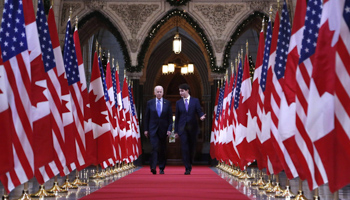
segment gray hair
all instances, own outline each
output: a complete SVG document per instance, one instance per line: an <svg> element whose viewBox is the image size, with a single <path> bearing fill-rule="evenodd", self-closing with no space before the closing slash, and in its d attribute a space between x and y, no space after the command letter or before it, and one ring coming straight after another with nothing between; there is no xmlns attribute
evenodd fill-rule
<svg viewBox="0 0 350 200"><path fill-rule="evenodd" d="M164 90L162 86L158 85L156 87L155 85L154 91L155 93L157 88L161 88L164 93Z"/></svg>

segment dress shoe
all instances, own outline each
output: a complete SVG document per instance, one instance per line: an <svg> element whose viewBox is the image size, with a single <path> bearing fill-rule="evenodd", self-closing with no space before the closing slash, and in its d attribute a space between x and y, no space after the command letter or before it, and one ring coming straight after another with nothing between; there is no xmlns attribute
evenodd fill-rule
<svg viewBox="0 0 350 200"><path fill-rule="evenodd" d="M158 174L164 174L164 169L160 169L160 173Z"/></svg>
<svg viewBox="0 0 350 200"><path fill-rule="evenodd" d="M191 171L190 170L186 170L184 174L185 175L190 175Z"/></svg>
<svg viewBox="0 0 350 200"><path fill-rule="evenodd" d="M156 172L156 169L151 169L151 171L155 176Z"/></svg>

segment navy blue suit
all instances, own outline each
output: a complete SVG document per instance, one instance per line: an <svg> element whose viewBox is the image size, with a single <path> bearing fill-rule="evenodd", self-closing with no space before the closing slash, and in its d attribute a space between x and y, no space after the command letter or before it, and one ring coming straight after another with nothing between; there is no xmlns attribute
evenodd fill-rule
<svg viewBox="0 0 350 200"><path fill-rule="evenodd" d="M178 133L181 141L182 158L186 169L190 171L192 168L192 161L195 148L197 135L199 134L199 128L197 119L196 114L199 118L205 114L202 111L198 98L190 97L190 99L188 107L188 111L186 111L185 103L183 98L176 102L175 127L175 133Z"/></svg>
<svg viewBox="0 0 350 200"><path fill-rule="evenodd" d="M151 169L156 169L157 163L159 160L159 169L164 169L166 162L166 147L167 131L172 131L172 122L173 124L172 113L171 102L163 98L163 106L162 111L160 116L158 116L156 105L156 98L155 98L148 101L144 117L144 131L148 131L149 136L152 147L152 149L150 161L150 165Z"/></svg>

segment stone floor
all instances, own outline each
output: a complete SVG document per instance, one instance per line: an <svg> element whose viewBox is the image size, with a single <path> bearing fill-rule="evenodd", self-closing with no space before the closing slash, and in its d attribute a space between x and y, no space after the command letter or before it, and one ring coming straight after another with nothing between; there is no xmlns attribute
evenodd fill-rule
<svg viewBox="0 0 350 200"><path fill-rule="evenodd" d="M96 167L90 167L79 172L80 179L84 182L88 182L88 186L81 186L77 189L69 189L67 193L61 193L54 197L46 198L44 199L67 200L75 200L87 195L121 178L130 174L139 169L139 167L130 169L103 179L90 179L89 177L95 173ZM224 179L235 188L248 196L251 200L267 200L282 199L280 198L276 198L272 195L260 190L256 187L252 187L250 183L254 180L245 180L239 179L222 170L212 166L213 171L217 173L220 177ZM350 187L349 185L338 191L340 196L336 196L330 192L327 185L319 186L319 196L321 200L331 200L335 199L346 200L350 200ZM34 178L28 182L28 190L30 194L36 193L40 187ZM21 197L23 189L23 184L12 191L9 196L9 199L17 199ZM314 193L308 189L307 182L303 180L302 184L304 195L307 199L313 199ZM296 195L299 187L299 179L297 178L290 180L291 191ZM282 188L285 188L286 182L286 177L284 173L280 173L280 181ZM45 188L48 189L52 187L54 182L54 178L45 183ZM257 174L257 168L248 168L248 174ZM58 176L57 178L60 185L64 183L65 177ZM76 173L74 172L69 175L70 182L74 180ZM0 182L0 196L4 195L4 188ZM264 175L264 179L266 180L268 176ZM40 198L31 198L35 200ZM272 180L274 181L274 176Z"/></svg>

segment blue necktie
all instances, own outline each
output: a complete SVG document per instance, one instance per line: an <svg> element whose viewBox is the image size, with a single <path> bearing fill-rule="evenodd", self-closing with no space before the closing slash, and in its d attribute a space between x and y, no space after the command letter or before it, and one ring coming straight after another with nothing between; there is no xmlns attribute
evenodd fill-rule
<svg viewBox="0 0 350 200"><path fill-rule="evenodd" d="M157 100L157 106L156 107L158 115L160 118L161 112L161 100Z"/></svg>
<svg viewBox="0 0 350 200"><path fill-rule="evenodd" d="M185 99L185 106L187 112L188 110L188 99Z"/></svg>

